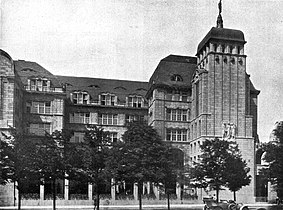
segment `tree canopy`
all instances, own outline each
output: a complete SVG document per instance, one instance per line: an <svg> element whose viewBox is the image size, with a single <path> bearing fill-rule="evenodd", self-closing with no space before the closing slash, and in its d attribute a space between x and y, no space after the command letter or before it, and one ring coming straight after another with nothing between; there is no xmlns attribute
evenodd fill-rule
<svg viewBox="0 0 283 210"><path fill-rule="evenodd" d="M275 137L274 141L269 142L262 145L263 151L265 151L264 159L267 163L268 165L267 167L262 169L261 174L262 175L266 177L274 186L276 190L277 194L277 196L281 199L283 199L283 125L279 123L279 125L274 131L274 135Z"/></svg>
<svg viewBox="0 0 283 210"><path fill-rule="evenodd" d="M196 186L201 187L206 187L209 185L212 189L216 190L216 196L217 202L219 199L219 192L221 189L221 187L228 187L231 191L235 192L241 188L241 187L250 184L250 177L248 174L249 170L246 163L242 158L237 144L234 142L222 140L216 138L212 140L205 140L201 146L202 154L199 161L195 163L193 168L191 174ZM234 194L234 200L235 198L235 193Z"/></svg>
<svg viewBox="0 0 283 210"><path fill-rule="evenodd" d="M141 210L141 196L142 184L145 182L164 183L169 180L169 175L174 177L173 171L169 166L173 165L170 161L174 158L170 158L170 151L171 147L163 141L161 139L156 130L149 126L145 124L137 122L133 122L128 125L127 130L124 134L122 138L123 141L116 143L112 151L113 153L112 157L113 159L109 161L109 166L113 171L116 181L124 181L132 184L137 183L138 187L138 192L140 208Z"/></svg>
<svg viewBox="0 0 283 210"><path fill-rule="evenodd" d="M98 210L99 208L99 197L101 189L106 185L110 186L110 179L113 178L109 172L106 167L106 163L108 159L110 154L110 150L112 147L112 142L109 136L109 132L104 131L102 128L95 126L89 126L85 132L84 141L81 146L82 158L83 163L81 169L81 173L88 182L93 184L95 188L96 197L95 204Z"/></svg>
<svg viewBox="0 0 283 210"><path fill-rule="evenodd" d="M2 171L1 178L1 185L10 182L17 182L17 187L19 195L18 209L22 208L21 207L21 194L24 188L28 183L37 179L35 171L36 171L36 145L32 142L23 138L19 133L17 133L15 129L11 128L9 134L2 133L1 144L1 150L0 148L1 153L0 166Z"/></svg>

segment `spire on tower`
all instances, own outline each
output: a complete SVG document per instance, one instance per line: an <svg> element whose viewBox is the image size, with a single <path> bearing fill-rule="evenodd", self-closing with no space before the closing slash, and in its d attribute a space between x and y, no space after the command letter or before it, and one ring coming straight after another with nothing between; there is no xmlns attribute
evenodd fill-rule
<svg viewBox="0 0 283 210"><path fill-rule="evenodd" d="M219 28L223 28L223 20L221 15L222 9L222 0L220 0L218 4L219 12L219 14L217 18L217 26L215 27Z"/></svg>

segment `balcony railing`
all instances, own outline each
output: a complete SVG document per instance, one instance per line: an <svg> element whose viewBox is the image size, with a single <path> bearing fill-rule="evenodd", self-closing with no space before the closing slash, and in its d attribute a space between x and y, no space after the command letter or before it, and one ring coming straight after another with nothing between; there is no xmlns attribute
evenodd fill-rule
<svg viewBox="0 0 283 210"><path fill-rule="evenodd" d="M59 93L63 93L66 92L62 89L64 88L58 88L48 87L44 87L40 88L31 86L24 86L25 90L32 92L44 92Z"/></svg>

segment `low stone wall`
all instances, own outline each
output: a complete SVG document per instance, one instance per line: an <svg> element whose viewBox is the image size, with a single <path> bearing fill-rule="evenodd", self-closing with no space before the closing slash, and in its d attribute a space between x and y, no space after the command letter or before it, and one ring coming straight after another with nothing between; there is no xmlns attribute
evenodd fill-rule
<svg viewBox="0 0 283 210"><path fill-rule="evenodd" d="M103 205L138 205L139 201L137 200L131 200L127 199L123 200L118 200L106 199L104 200L100 200L100 204ZM60 206L65 205L93 205L94 200L56 200L56 205ZM53 201L51 200L22 200L22 205L25 206L51 206ZM170 199L170 203L175 204L190 204L203 203L197 199L193 200L186 200ZM166 204L167 200L148 199L144 199L142 200L143 204Z"/></svg>

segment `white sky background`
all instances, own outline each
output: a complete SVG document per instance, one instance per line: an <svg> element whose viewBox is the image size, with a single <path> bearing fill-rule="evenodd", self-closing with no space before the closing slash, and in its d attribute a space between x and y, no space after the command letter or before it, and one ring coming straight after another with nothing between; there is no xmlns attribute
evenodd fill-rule
<svg viewBox="0 0 283 210"><path fill-rule="evenodd" d="M212 27L216 25L216 20L218 13L218 0L79 0L0 0L1 12L1 21L0 48L9 53L14 60L20 59L37 62L52 73L58 75L63 75L148 81L161 59L171 54L190 56L195 56L198 44ZM277 0L223 0L223 11L224 27L242 30L246 38L245 52L247 56L247 72L251 75L251 79L257 89L262 90L259 96L258 111L259 115L258 124L258 132L260 136L260 141L267 141L275 122L283 119L283 12L283 1Z"/></svg>

